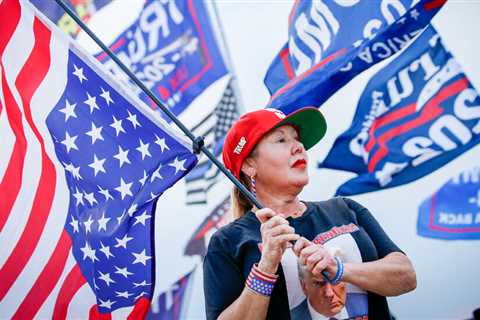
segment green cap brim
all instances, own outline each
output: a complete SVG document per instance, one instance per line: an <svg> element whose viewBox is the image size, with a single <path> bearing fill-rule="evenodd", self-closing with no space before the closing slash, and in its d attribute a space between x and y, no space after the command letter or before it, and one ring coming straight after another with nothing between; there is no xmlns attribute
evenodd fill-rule
<svg viewBox="0 0 480 320"><path fill-rule="evenodd" d="M303 144L306 150L310 149L312 147L318 142L322 139L326 132L327 127L326 120L318 109L313 107L307 107L298 110L288 115L279 123L275 126L278 127L287 124L293 125L299 130L300 140Z"/></svg>

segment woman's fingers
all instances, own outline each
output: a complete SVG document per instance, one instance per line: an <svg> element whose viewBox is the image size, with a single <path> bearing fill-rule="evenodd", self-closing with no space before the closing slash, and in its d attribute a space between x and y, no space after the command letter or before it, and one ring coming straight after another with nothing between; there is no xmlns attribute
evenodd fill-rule
<svg viewBox="0 0 480 320"><path fill-rule="evenodd" d="M319 268L323 266L324 266L322 270L327 266L329 256L325 255L325 252L321 250L317 250L319 251L314 252L306 258L306 262L305 264L308 270L313 271L314 267L319 266Z"/></svg>
<svg viewBox="0 0 480 320"><path fill-rule="evenodd" d="M303 248L304 248L311 245L312 244L310 241L303 237L300 237L295 243L294 247L293 245L293 250L296 256L298 257Z"/></svg>
<svg viewBox="0 0 480 320"><path fill-rule="evenodd" d="M299 261L301 264L306 266L308 270L312 271L312 270L317 264L321 262L319 266L325 268L328 264L328 262L331 257L330 253L321 245L315 244L311 244L311 245L304 247L300 252L298 256ZM326 262L322 262L325 258Z"/></svg>
<svg viewBox="0 0 480 320"><path fill-rule="evenodd" d="M326 257L328 258L325 258L320 261L316 265L315 264L311 270L311 273L315 276L321 276L323 270L327 270L329 278L333 278L337 271L337 267L335 262L333 262L333 267L328 267L332 265L332 261L334 261L335 260L331 257Z"/></svg>
<svg viewBox="0 0 480 320"><path fill-rule="evenodd" d="M282 234L277 236L272 239L273 243L274 243L280 246L283 246L283 249L285 249L290 241L296 241L300 236L297 234Z"/></svg>
<svg viewBox="0 0 480 320"><path fill-rule="evenodd" d="M255 214L257 218L262 224L266 222L271 218L275 216L276 216L274 211L268 208L264 208L256 211Z"/></svg>
<svg viewBox="0 0 480 320"><path fill-rule="evenodd" d="M291 234L295 233L295 229L287 224L280 224L282 225L278 225L270 229L265 229L264 234L267 237L272 237L277 236L281 234Z"/></svg>
<svg viewBox="0 0 480 320"><path fill-rule="evenodd" d="M284 218L280 216L274 216L267 221L263 223L262 223L260 228L261 232L265 232L267 230L279 225L289 225L288 221Z"/></svg>

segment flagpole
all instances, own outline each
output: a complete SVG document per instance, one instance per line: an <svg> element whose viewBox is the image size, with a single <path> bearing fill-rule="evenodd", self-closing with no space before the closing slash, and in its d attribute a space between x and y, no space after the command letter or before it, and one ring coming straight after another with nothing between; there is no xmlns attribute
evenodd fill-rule
<svg viewBox="0 0 480 320"><path fill-rule="evenodd" d="M222 171L243 194L259 209L264 208L261 204L245 186L223 166L223 165L204 145L203 137L195 137L191 131L167 108L160 101L120 60L85 24L62 0L54 0L95 42L129 77L149 98L153 100L158 107L173 121L192 142L193 146L193 151L198 154L201 151Z"/></svg>

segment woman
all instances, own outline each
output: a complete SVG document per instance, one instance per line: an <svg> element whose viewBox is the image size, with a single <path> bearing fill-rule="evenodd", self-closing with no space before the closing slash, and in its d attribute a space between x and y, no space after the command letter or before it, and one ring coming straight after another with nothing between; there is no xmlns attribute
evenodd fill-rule
<svg viewBox="0 0 480 320"><path fill-rule="evenodd" d="M316 277L323 277L332 284L343 282L358 290L351 306L365 305L364 313L353 316L366 316L370 319L390 319L386 296L396 296L412 290L416 287L416 276L410 261L388 237L369 212L356 202L345 198L335 198L327 201L312 203L299 201L298 195L308 182L306 149L310 148L322 138L326 130L325 120L317 108L304 108L286 117L279 110L265 109L247 113L231 128L225 140L223 154L224 164L246 187L250 189L265 208L258 210L235 188L233 196L234 221L216 232L211 239L204 263L204 287L207 319L290 319L290 310L300 303L289 293L292 281L286 278L287 263L283 261L289 252ZM337 243L345 253L352 252L351 256L357 255L359 260L344 261L331 255L326 242L341 240Z"/></svg>

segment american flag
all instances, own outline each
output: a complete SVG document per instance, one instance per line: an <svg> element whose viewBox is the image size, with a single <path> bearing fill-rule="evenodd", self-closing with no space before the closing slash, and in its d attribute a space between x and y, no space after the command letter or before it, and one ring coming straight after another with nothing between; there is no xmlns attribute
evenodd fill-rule
<svg viewBox="0 0 480 320"><path fill-rule="evenodd" d="M153 293L155 263L153 233L156 198L188 172L198 161L186 142L135 97L126 93L102 68L94 59L87 56L69 39L37 13L29 3L16 0L3 0L0 4L0 133L2 140L0 157L0 241L2 248L0 255L0 318L85 318L115 311L134 317L147 310Z"/></svg>
<svg viewBox="0 0 480 320"><path fill-rule="evenodd" d="M220 101L212 112L199 121L191 130L197 136L203 136L206 146L209 150L213 150L214 155L219 159L222 151L224 137L234 122L238 119L239 115L237 98L230 82L226 88ZM220 174L220 170L209 161L207 157L203 155L200 156L198 165L185 177L187 193L186 201L187 205L202 204L207 204L207 193L219 180Z"/></svg>

